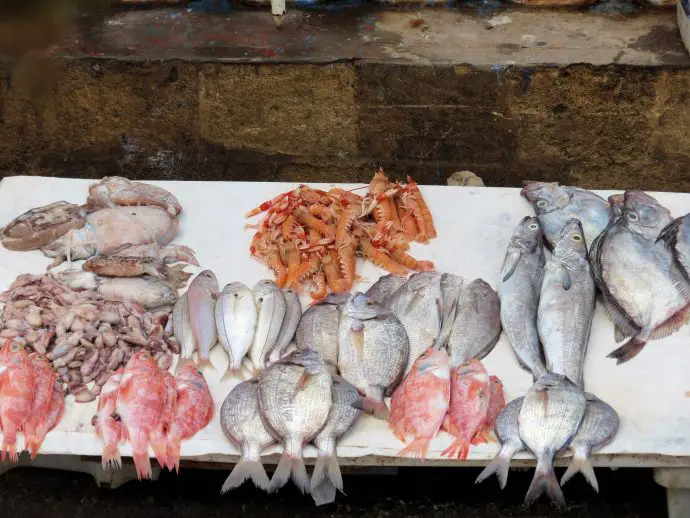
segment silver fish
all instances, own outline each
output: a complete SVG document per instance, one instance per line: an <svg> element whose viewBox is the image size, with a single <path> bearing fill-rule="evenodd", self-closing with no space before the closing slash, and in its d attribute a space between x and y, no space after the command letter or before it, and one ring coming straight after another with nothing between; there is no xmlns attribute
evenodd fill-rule
<svg viewBox="0 0 690 518"><path fill-rule="evenodd" d="M252 345L249 351L249 357L256 370L265 369L268 358L276 343L287 309L285 298L280 288L272 280L261 280L252 288L252 293L257 309L258 317L257 326Z"/></svg>
<svg viewBox="0 0 690 518"><path fill-rule="evenodd" d="M609 405L592 394L586 393L587 406L584 418L576 435L570 444L570 448L573 453L573 457L569 466L561 480L562 486L576 474L580 471L597 493L599 491L598 482L589 458L592 451L601 448L611 442L617 433L619 425L619 417L616 411Z"/></svg>
<svg viewBox="0 0 690 518"><path fill-rule="evenodd" d="M565 508L565 501L553 469L553 459L558 451L569 445L579 428L586 410L586 399L584 393L566 377L551 373L546 373L535 382L524 398L518 419L519 434L524 444L534 455L537 460L537 465L533 480L525 498L525 504L530 505L545 491L553 502L561 508Z"/></svg>
<svg viewBox="0 0 690 518"><path fill-rule="evenodd" d="M187 291L187 304L193 336L196 343L198 357L196 365L200 368L204 366L212 366L209 358L211 350L218 340L215 318L215 308L219 287L215 274L209 270L204 270L193 279Z"/></svg>
<svg viewBox="0 0 690 518"><path fill-rule="evenodd" d="M576 218L582 222L587 246L591 245L593 241L607 226L609 219L609 205L604 199L592 192L578 187L560 186L556 183L530 181L525 183L521 193L532 205L538 218L548 244L553 248L559 239L563 227L569 219Z"/></svg>
<svg viewBox="0 0 690 518"><path fill-rule="evenodd" d="M137 303L147 309L157 308L163 306L174 304L177 299L177 291L172 284L164 280L148 276L139 276L141 277L121 278L99 278L97 290L100 294L107 298L117 300L125 300Z"/></svg>
<svg viewBox="0 0 690 518"><path fill-rule="evenodd" d="M254 378L240 383L233 388L222 403L220 414L220 422L221 428L226 436L241 452L241 457L222 486L221 493L225 493L230 490L238 487L248 479L252 480L256 486L264 490L268 490L270 482L261 462L260 454L263 449L275 443L273 436L267 431L263 423L259 407L258 390L258 379Z"/></svg>
<svg viewBox="0 0 690 518"><path fill-rule="evenodd" d="M326 301L312 306L303 313L295 334L297 347L301 349L314 349L320 354L328 366L331 373L335 374L338 363L338 327L343 304L331 303L327 298Z"/></svg>
<svg viewBox="0 0 690 518"><path fill-rule="evenodd" d="M665 227L657 237L657 241L663 242L672 254L677 263L681 266L681 270L686 280L690 281L690 213L684 216L676 219Z"/></svg>
<svg viewBox="0 0 690 518"><path fill-rule="evenodd" d="M500 412L496 420L494 430L501 445L501 449L496 456L478 476L475 483L482 482L495 473L498 479L501 489L505 488L509 472L510 462L513 456L517 453L525 449L525 447L520 436L518 426L518 418L524 399L522 396L513 400L504 407Z"/></svg>
<svg viewBox="0 0 690 518"><path fill-rule="evenodd" d="M540 278L544 262L544 256L542 246L542 235L537 217L525 217L518 225L509 243L501 271L498 290L500 301L500 311L501 323L521 367L531 372L536 379L546 371L541 355L541 348L537 328L537 315L540 286Z"/></svg>
<svg viewBox="0 0 690 518"><path fill-rule="evenodd" d="M215 317L218 339L228 355L229 360L227 373L233 372L241 368L241 362L251 346L256 328L258 316L250 288L240 282L234 282L225 286L215 305Z"/></svg>
<svg viewBox="0 0 690 518"><path fill-rule="evenodd" d="M391 296L407 281L407 277L397 276L392 274L388 274L379 278L364 294L376 303L385 305L385 301Z"/></svg>
<svg viewBox="0 0 690 518"><path fill-rule="evenodd" d="M307 349L296 351L269 367L259 375L259 384L258 393L261 412L270 432L284 445L284 452L276 468L269 487L269 492L273 492L285 485L290 477L304 494L310 490L310 484L302 456L303 446L314 438L326 423L332 404L331 394L332 380L326 365L316 351Z"/></svg>
<svg viewBox="0 0 690 518"><path fill-rule="evenodd" d="M192 334L187 303L187 295L183 294L177 301L174 306L172 315L174 335L180 346L180 355L176 370L179 370L183 365L192 361L194 352L196 351L196 343Z"/></svg>
<svg viewBox="0 0 690 518"><path fill-rule="evenodd" d="M464 284L464 280L461 276L450 273L442 273L440 283L441 283L442 305L443 311L441 329L437 342L438 347L445 347L447 343L453 327L458 309L458 300Z"/></svg>
<svg viewBox="0 0 690 518"><path fill-rule="evenodd" d="M472 359L480 360L489 354L499 339L502 331L500 317L500 301L496 292L483 279L475 279L461 291L457 304L457 312L448 341L448 346L451 367L458 366Z"/></svg>
<svg viewBox="0 0 690 518"><path fill-rule="evenodd" d="M579 220L573 219L566 223L552 255L543 270L537 324L546 362L546 368L551 372L563 375L582 388L584 360L589 340L596 299L596 290L589 263L583 230Z"/></svg>
<svg viewBox="0 0 690 518"><path fill-rule="evenodd" d="M437 342L441 329L443 315L441 285L441 275L434 272L420 272L412 275L404 285L392 296L389 307L404 327L409 341L410 352L405 372L409 372L417 359L433 345Z"/></svg>
<svg viewBox="0 0 690 518"><path fill-rule="evenodd" d="M269 355L269 364L278 361L284 355L287 348L293 339L302 315L302 306L298 295L292 288L282 290L286 303L286 312L274 347Z"/></svg>
<svg viewBox="0 0 690 518"><path fill-rule="evenodd" d="M337 458L336 445L338 441L355 423L360 416L361 411L353 405L361 399L355 387L343 379L337 376L333 378L331 411L324 427L314 440L314 444L318 449L318 456L311 479L311 493L317 506L330 503L335 500L336 490L343 492L343 482Z"/></svg>
<svg viewBox="0 0 690 518"><path fill-rule="evenodd" d="M363 394L362 409L380 419L388 420L389 412L383 399L394 391L402 379L409 355L409 341L404 327L389 309L377 304L361 293L354 293L346 304L340 319L338 334L338 366L342 377L354 385Z"/></svg>
<svg viewBox="0 0 690 518"><path fill-rule="evenodd" d="M628 361L639 353L648 341L668 336L687 322L690 299L690 287L673 255L665 245L657 240L660 233L672 220L670 212L649 195L640 191L626 191L621 214L595 242L590 253L590 262L596 283L609 316L613 322L617 341L627 337L632 337L622 346L610 353L609 357L616 359L618 364Z"/></svg>

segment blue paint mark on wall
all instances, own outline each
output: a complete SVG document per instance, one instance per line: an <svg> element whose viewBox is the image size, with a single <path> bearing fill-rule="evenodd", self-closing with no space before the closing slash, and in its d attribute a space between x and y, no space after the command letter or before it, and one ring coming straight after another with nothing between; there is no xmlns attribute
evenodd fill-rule
<svg viewBox="0 0 690 518"><path fill-rule="evenodd" d="M504 65L496 64L491 66L491 70L495 72L498 84L502 84L503 78L503 74L504 72L506 67Z"/></svg>
<svg viewBox="0 0 690 518"><path fill-rule="evenodd" d="M534 70L530 68L524 68L521 73L521 93L525 96L528 91L531 84L531 76Z"/></svg>
<svg viewBox="0 0 690 518"><path fill-rule="evenodd" d="M189 12L221 13L227 13L231 11L231 8L229 0L193 0L188 7Z"/></svg>

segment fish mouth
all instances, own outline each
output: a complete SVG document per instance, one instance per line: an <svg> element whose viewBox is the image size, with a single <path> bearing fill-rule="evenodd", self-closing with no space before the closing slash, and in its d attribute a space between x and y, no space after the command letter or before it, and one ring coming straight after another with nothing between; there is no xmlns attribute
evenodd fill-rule
<svg viewBox="0 0 690 518"><path fill-rule="evenodd" d="M536 190L540 188L541 186L545 185L545 182L535 181L531 180L523 181L523 187L520 192L521 196L525 198L530 201L534 201L535 197Z"/></svg>

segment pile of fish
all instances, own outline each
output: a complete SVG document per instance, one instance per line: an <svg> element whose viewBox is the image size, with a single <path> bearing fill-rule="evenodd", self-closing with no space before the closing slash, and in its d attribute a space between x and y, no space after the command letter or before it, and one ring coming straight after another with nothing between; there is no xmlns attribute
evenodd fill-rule
<svg viewBox="0 0 690 518"><path fill-rule="evenodd" d="M11 462L18 462L17 433L23 433L25 440L25 447L34 459L39 450L47 433L57 426L62 417L64 409L64 393L56 381L56 377L48 360L42 355L36 352L29 354L23 346L16 341L9 339L4 342L0 354L0 426L3 436L0 456L3 462L8 457Z"/></svg>
<svg viewBox="0 0 690 518"><path fill-rule="evenodd" d="M249 227L257 229L250 248L252 256L262 261L274 271L278 286L301 291L302 282L312 283L311 297L320 301L329 293L345 293L350 291L356 278L356 254L361 255L378 266L396 275L406 276L409 271L426 271L435 269L432 262L418 261L407 253L411 241L426 243L437 236L431 213L416 183L409 177L406 184L391 183L381 169L370 182L367 194L363 198L352 191L336 188L325 191L302 185L261 204L245 216L252 217L265 212L262 222Z"/></svg>
<svg viewBox="0 0 690 518"><path fill-rule="evenodd" d="M179 352L179 346L172 336L169 320L170 309L164 307L150 312L134 302L113 299L101 290L73 289L52 274L35 275L25 274L18 277L8 290L0 295L0 301L4 303L0 319L0 337L12 339L15 344L24 345L27 351L45 355L58 377L57 381L73 394L77 402L86 402L94 400L112 373L127 362L133 354L142 349L150 351L159 365L166 369L171 366L174 354Z"/></svg>
<svg viewBox="0 0 690 518"><path fill-rule="evenodd" d="M97 413L92 420L96 433L103 443L102 463L104 468L121 467L119 444L125 442L130 443L138 479L152 478L148 446L150 445L160 465L179 471L181 441L189 439L209 424L213 415L213 400L203 375L192 366L184 366L174 378L166 369L161 369L152 355L147 351L139 351L130 358L125 367L117 370L110 375L100 394Z"/></svg>

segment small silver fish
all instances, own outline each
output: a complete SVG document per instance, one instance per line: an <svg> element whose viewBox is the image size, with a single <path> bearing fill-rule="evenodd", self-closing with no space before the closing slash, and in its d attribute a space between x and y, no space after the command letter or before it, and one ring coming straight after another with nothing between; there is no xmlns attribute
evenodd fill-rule
<svg viewBox="0 0 690 518"><path fill-rule="evenodd" d="M211 350L218 340L215 318L215 307L219 289L218 281L214 273L209 270L204 270L193 279L187 291L187 304L193 336L196 343L198 356L197 367L212 366L209 358Z"/></svg>
<svg viewBox="0 0 690 518"><path fill-rule="evenodd" d="M258 319L256 306L254 302L250 288L240 282L234 282L225 286L216 303L215 310L215 320L219 340L228 355L229 360L227 374L231 373L241 368L242 360L247 353L252 343Z"/></svg>
<svg viewBox="0 0 690 518"><path fill-rule="evenodd" d="M304 312L295 333L297 347L301 349L312 349L317 351L327 364L331 373L335 374L338 363L338 327L343 304L331 303L327 298L326 301L313 305Z"/></svg>
<svg viewBox="0 0 690 518"><path fill-rule="evenodd" d="M261 280L253 287L252 292L258 315L257 326L252 345L249 352L250 359L256 370L265 369L268 358L276 343L287 309L285 298L280 288L272 280Z"/></svg>
<svg viewBox="0 0 690 518"><path fill-rule="evenodd" d="M220 418L221 428L226 436L241 452L241 457L222 486L221 493L225 493L230 490L238 487L250 478L259 489L268 490L270 482L261 462L260 454L263 449L275 443L273 436L266 430L260 414L258 394L258 379L254 378L240 383L233 388L225 399L221 407Z"/></svg>
<svg viewBox="0 0 690 518"><path fill-rule="evenodd" d="M335 500L336 490L343 492L343 482L337 458L336 445L338 441L355 423L360 416L361 411L353 405L361 399L355 387L340 377L334 376L333 380L332 393L332 407L326 424L313 441L318 450L318 456L312 476L311 485L311 493L317 506L330 503Z"/></svg>
<svg viewBox="0 0 690 518"><path fill-rule="evenodd" d="M501 445L501 449L496 456L478 476L475 483L480 483L495 473L498 479L501 490L506 487L511 458L517 453L525 449L525 447L519 433L518 422L518 418L524 399L522 396L513 400L504 407L500 412L496 420L494 430Z"/></svg>
<svg viewBox="0 0 690 518"><path fill-rule="evenodd" d="M535 474L525 499L525 504L529 505L538 499L544 491L558 507L564 508L566 504L553 469L553 459L558 451L569 445L581 425L586 409L586 399L584 393L566 377L557 374L546 373L535 382L524 398L518 419L519 434L524 444L535 456L537 463Z"/></svg>
<svg viewBox="0 0 690 518"><path fill-rule="evenodd" d="M314 438L326 423L332 404L331 394L332 380L326 365L315 350L306 349L296 351L269 367L260 374L258 393L261 412L270 432L284 445L284 452L276 468L269 487L269 492L277 491L291 478L303 493L310 492L310 484L302 456L303 446Z"/></svg>
<svg viewBox="0 0 690 518"><path fill-rule="evenodd" d="M345 306L340 320L338 332L338 366L342 377L354 385L363 394L362 409L380 419L387 420L389 416L389 411L384 402L384 396L392 394L402 379L409 355L409 341L404 327L389 309L377 304L360 292L353 294Z"/></svg>
<svg viewBox="0 0 690 518"><path fill-rule="evenodd" d="M584 233L580 221L573 218L566 223L552 255L543 270L537 324L548 371L563 375L582 388L584 360L589 340L596 299L596 290L588 259Z"/></svg>
<svg viewBox="0 0 690 518"><path fill-rule="evenodd" d="M481 360L489 354L499 339L502 331L500 316L500 301L497 293L483 279L476 279L461 291L457 304L457 312L448 341L451 368L463 364L472 359Z"/></svg>
<svg viewBox="0 0 690 518"><path fill-rule="evenodd" d="M599 490L598 483L593 468L589 459L592 451L603 447L611 442L617 433L619 425L619 418L617 412L609 405L592 394L586 393L587 405L584 418L576 435L569 446L574 455L571 462L561 481L561 487L576 474L580 471L597 493Z"/></svg>
<svg viewBox="0 0 690 518"><path fill-rule="evenodd" d="M298 294L292 289L284 289L282 290L286 303L286 312L274 347L269 355L269 364L277 361L284 355L287 348L293 340L294 336L302 315L302 307Z"/></svg>
<svg viewBox="0 0 690 518"><path fill-rule="evenodd" d="M607 226L609 219L609 204L602 198L590 191L577 187L561 186L556 183L530 181L525 183L521 193L532 205L538 218L547 242L551 248L555 246L567 221L573 218L579 219L582 223L587 245L591 245L594 240Z"/></svg>
<svg viewBox="0 0 690 518"><path fill-rule="evenodd" d="M385 305L385 301L391 296L407 281L407 277L397 276L392 274L388 274L379 278L365 293L365 295L378 304Z"/></svg>
<svg viewBox="0 0 690 518"><path fill-rule="evenodd" d="M518 225L509 243L501 272L498 291L500 300L500 311L501 323L521 367L532 373L535 379L546 372L542 357L540 342L537 329L537 315L540 287L540 278L544 263L544 256L542 246L542 234L537 217L525 217Z"/></svg>
<svg viewBox="0 0 690 518"><path fill-rule="evenodd" d="M443 273L441 276L441 283L442 305L443 311L441 329L437 342L438 347L444 347L446 346L453 327L458 309L458 300L464 284L464 280L461 276L450 273Z"/></svg>

